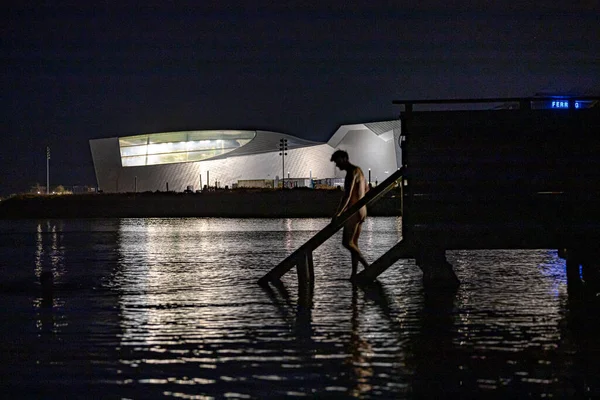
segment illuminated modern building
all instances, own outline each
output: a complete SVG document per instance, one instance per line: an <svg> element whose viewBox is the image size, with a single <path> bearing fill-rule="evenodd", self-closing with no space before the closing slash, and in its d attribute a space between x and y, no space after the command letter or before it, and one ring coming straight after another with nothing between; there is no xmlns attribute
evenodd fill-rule
<svg viewBox="0 0 600 400"><path fill-rule="evenodd" d="M206 186L234 187L238 181L263 180L273 180L275 187L283 178L298 182L305 179L341 178L345 173L336 169L330 158L334 150L343 149L349 153L351 162L362 167L366 175L370 175L372 182L383 180L401 165L399 144L400 130L399 120L341 126L327 143L310 141L280 133L257 130L207 130L157 133L89 140L99 190L106 192L183 191L189 187L196 189ZM280 155L282 143L287 145L287 155Z"/></svg>

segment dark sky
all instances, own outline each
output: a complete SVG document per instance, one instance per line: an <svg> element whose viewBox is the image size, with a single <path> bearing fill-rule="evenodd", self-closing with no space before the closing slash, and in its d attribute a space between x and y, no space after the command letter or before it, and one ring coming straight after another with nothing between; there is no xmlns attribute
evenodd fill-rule
<svg viewBox="0 0 600 400"><path fill-rule="evenodd" d="M541 91L600 93L600 1L470 1L466 7L452 1L370 2L348 1L303 3L280 1L223 2L187 2L147 1L140 4L104 1L63 3L18 1L2 7L2 129L0 141L0 195L23 191L36 182L45 184L45 145L52 146L51 184L96 184L88 139L175 130L255 128L273 130L325 142L340 124L396 118L399 108L391 104L393 99L418 98L529 96Z"/></svg>

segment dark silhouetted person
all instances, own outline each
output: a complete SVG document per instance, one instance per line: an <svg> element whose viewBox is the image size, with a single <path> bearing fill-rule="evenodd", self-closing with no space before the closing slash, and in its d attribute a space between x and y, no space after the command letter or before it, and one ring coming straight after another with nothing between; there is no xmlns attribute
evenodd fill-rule
<svg viewBox="0 0 600 400"><path fill-rule="evenodd" d="M331 159L340 170L346 171L344 187L344 194L333 218L334 220L364 196L368 190L367 182L361 169L357 166L350 163L348 153L342 150L337 150L332 154ZM351 279L355 278L359 261L365 268L369 265L358 248L358 241L361 231L361 227L367 215L367 210L365 205L344 223L343 236L342 244L351 252L352 270Z"/></svg>

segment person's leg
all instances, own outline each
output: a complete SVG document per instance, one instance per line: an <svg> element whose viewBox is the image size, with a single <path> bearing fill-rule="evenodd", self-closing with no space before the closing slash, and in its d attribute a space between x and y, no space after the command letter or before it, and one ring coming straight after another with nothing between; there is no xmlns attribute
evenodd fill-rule
<svg viewBox="0 0 600 400"><path fill-rule="evenodd" d="M351 279L357 274L358 261L366 268L368 267L368 263L362 255L358 247L358 239L360 235L362 222L351 221L344 226L343 236L343 240L342 244L349 250L351 254L352 272Z"/></svg>
<svg viewBox="0 0 600 400"><path fill-rule="evenodd" d="M368 263L360 251L358 245L358 240L360 236L362 227L362 221L356 225L353 237L352 238L352 246L355 251L354 252L355 255L358 261L362 264L364 268L368 268Z"/></svg>
<svg viewBox="0 0 600 400"><path fill-rule="evenodd" d="M351 255L351 265L352 267L351 278L355 277L357 273L358 259L355 254L352 247L352 242L356 225L352 223L348 222L344 225L343 234L343 238L342 242L343 246L349 250Z"/></svg>

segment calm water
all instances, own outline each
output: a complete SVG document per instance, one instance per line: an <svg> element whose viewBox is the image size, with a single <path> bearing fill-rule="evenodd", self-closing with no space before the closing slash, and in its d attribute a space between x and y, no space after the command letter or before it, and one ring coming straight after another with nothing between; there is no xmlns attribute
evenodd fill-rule
<svg viewBox="0 0 600 400"><path fill-rule="evenodd" d="M0 295L3 394L15 398L83 397L124 398L210 398L215 397L260 398L294 396L385 398L447 397L455 392L464 397L502 396L563 397L591 397L600 395L600 329L595 326L598 312L567 293L564 261L553 251L459 251L447 253L463 285L454 294L425 295L422 288L420 271L411 260L399 262L381 276L378 283L363 291L349 283L349 255L341 246L339 233L315 252L316 282L312 298L299 299L294 271L285 276L283 286L263 290L255 281L329 222L325 219L145 219L0 221ZM395 218L368 218L360 241L368 261L375 259L399 240L401 221ZM54 276L54 291L45 293L38 281L45 270Z"/></svg>

